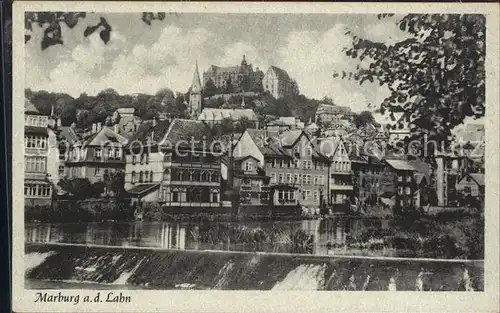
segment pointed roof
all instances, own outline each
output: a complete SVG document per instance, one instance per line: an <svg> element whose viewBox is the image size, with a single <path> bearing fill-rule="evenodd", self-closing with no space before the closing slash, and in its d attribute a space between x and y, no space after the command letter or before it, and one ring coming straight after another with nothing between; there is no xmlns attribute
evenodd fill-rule
<svg viewBox="0 0 500 313"><path fill-rule="evenodd" d="M191 92L194 93L201 93L202 89L199 72L198 68L198 64L196 61L196 65L192 83L191 88Z"/></svg>

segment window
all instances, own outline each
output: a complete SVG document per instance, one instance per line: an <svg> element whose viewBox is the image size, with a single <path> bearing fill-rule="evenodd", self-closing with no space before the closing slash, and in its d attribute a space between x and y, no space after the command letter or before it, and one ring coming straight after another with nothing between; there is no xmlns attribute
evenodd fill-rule
<svg viewBox="0 0 500 313"><path fill-rule="evenodd" d="M211 176L211 181L214 182L219 182L219 175L217 173L213 173Z"/></svg>
<svg viewBox="0 0 500 313"><path fill-rule="evenodd" d="M315 202L319 200L319 191L314 191L313 195L313 199Z"/></svg>
<svg viewBox="0 0 500 313"><path fill-rule="evenodd" d="M137 156L136 155L132 155L132 164L135 165L137 161Z"/></svg>
<svg viewBox="0 0 500 313"><path fill-rule="evenodd" d="M297 184L301 182L299 182L300 178L300 175L298 174L294 174L294 183Z"/></svg>
<svg viewBox="0 0 500 313"><path fill-rule="evenodd" d="M312 148L309 146L308 145L306 152L307 152L307 156L311 156L312 154Z"/></svg>
<svg viewBox="0 0 500 313"><path fill-rule="evenodd" d="M308 174L303 174L302 177L302 184L306 185L310 185L311 183L311 181L312 175Z"/></svg>
<svg viewBox="0 0 500 313"><path fill-rule="evenodd" d="M247 171L248 172L253 170L253 165L251 161L247 161L245 164L245 171Z"/></svg>
<svg viewBox="0 0 500 313"><path fill-rule="evenodd" d="M295 154L299 154L300 156L300 147L299 146L295 146L294 148L294 152Z"/></svg>
<svg viewBox="0 0 500 313"><path fill-rule="evenodd" d="M284 183L284 175L285 174L281 173L279 175L279 182L280 184Z"/></svg>
<svg viewBox="0 0 500 313"><path fill-rule="evenodd" d="M136 172L134 171L132 171L131 176L131 183L134 184L135 184L136 180Z"/></svg>
<svg viewBox="0 0 500 313"><path fill-rule="evenodd" d="M163 180L165 180L169 181L170 179L170 170L168 169L166 169L163 174Z"/></svg>
<svg viewBox="0 0 500 313"><path fill-rule="evenodd" d="M172 202L179 202L179 192L177 191L172 191Z"/></svg>
<svg viewBox="0 0 500 313"><path fill-rule="evenodd" d="M203 172L201 175L201 181L206 182L204 181L209 181L209 174L207 172Z"/></svg>
<svg viewBox="0 0 500 313"><path fill-rule="evenodd" d="M412 180L412 178L409 174L406 178L407 183L408 182L411 182Z"/></svg>
<svg viewBox="0 0 500 313"><path fill-rule="evenodd" d="M402 175L398 175L398 182L403 182L403 176Z"/></svg>
<svg viewBox="0 0 500 313"><path fill-rule="evenodd" d="M288 183L292 183L292 175L291 173L287 173L286 176L286 182Z"/></svg>
<svg viewBox="0 0 500 313"><path fill-rule="evenodd" d="M280 162L280 168L284 168L285 166L285 160L281 159Z"/></svg>
<svg viewBox="0 0 500 313"><path fill-rule="evenodd" d="M153 182L153 171L150 171L150 182Z"/></svg>
<svg viewBox="0 0 500 313"><path fill-rule="evenodd" d="M309 190L303 190L302 193L303 200L307 200L309 199L311 195L311 191Z"/></svg>
<svg viewBox="0 0 500 313"><path fill-rule="evenodd" d="M406 187L406 194L409 195L411 194L411 191L410 187Z"/></svg>
<svg viewBox="0 0 500 313"><path fill-rule="evenodd" d="M25 136L25 147L28 148L34 148L43 149L47 147L47 139L46 137L32 136Z"/></svg>
<svg viewBox="0 0 500 313"><path fill-rule="evenodd" d="M398 194L402 195L403 193L403 187L399 186L398 189Z"/></svg>
<svg viewBox="0 0 500 313"><path fill-rule="evenodd" d="M60 176L64 176L65 170L64 166L62 165L58 167L58 175Z"/></svg>
<svg viewBox="0 0 500 313"><path fill-rule="evenodd" d="M46 169L46 157L40 156L25 156L25 171L28 172L45 173Z"/></svg>
<svg viewBox="0 0 500 313"><path fill-rule="evenodd" d="M101 174L101 170L100 167L97 166L95 169L95 173L93 174L97 175L100 175Z"/></svg>
<svg viewBox="0 0 500 313"><path fill-rule="evenodd" d="M149 180L149 173L147 170L145 173L145 181L148 182Z"/></svg>
<svg viewBox="0 0 500 313"><path fill-rule="evenodd" d="M470 176L466 176L466 181L469 182L471 181L471 177Z"/></svg>
<svg viewBox="0 0 500 313"><path fill-rule="evenodd" d="M276 183L276 173L271 173L271 180L270 178L271 183Z"/></svg>
<svg viewBox="0 0 500 313"><path fill-rule="evenodd" d="M319 176L319 183L320 185L324 185L324 175L320 175L322 176Z"/></svg>
<svg viewBox="0 0 500 313"><path fill-rule="evenodd" d="M102 153L102 152L101 148L96 148L94 152L94 157L97 159L101 159Z"/></svg>
<svg viewBox="0 0 500 313"><path fill-rule="evenodd" d="M121 149L115 149L115 158L119 160L120 160L122 156L121 155Z"/></svg>
<svg viewBox="0 0 500 313"><path fill-rule="evenodd" d="M272 159L272 167L275 168L277 167L277 159Z"/></svg>
<svg viewBox="0 0 500 313"><path fill-rule="evenodd" d="M298 159L294 159L295 168L300 168L300 160Z"/></svg>
<svg viewBox="0 0 500 313"><path fill-rule="evenodd" d="M211 201L209 201L215 203L219 202L219 193L216 191L212 191L211 196Z"/></svg>
<svg viewBox="0 0 500 313"><path fill-rule="evenodd" d="M319 176L314 176L314 185L318 185L319 183Z"/></svg>
<svg viewBox="0 0 500 313"><path fill-rule="evenodd" d="M144 179L144 173L141 171L139 174L139 182L142 183L143 183Z"/></svg>

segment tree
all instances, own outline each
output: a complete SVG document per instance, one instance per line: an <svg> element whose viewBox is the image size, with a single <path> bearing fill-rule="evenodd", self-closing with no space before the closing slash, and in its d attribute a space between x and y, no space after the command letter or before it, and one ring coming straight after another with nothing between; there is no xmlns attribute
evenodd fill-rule
<svg viewBox="0 0 500 313"><path fill-rule="evenodd" d="M298 85L296 81L297 80L292 80L291 87L291 94L294 96L298 96L300 93Z"/></svg>
<svg viewBox="0 0 500 313"><path fill-rule="evenodd" d="M374 122L375 120L371 112L369 111L363 111L359 114L355 114L353 119L354 123L357 128L360 128Z"/></svg>
<svg viewBox="0 0 500 313"><path fill-rule="evenodd" d="M124 173L123 171L111 172L111 173L106 170L103 176L103 180L105 187L105 193L110 194L110 193L114 195L115 197L119 197L124 194L125 194L124 186L125 182Z"/></svg>
<svg viewBox="0 0 500 313"><path fill-rule="evenodd" d="M104 189L102 184L92 184L88 179L84 178L72 178L74 179L63 178L58 182L58 186L60 186L62 190L71 195L74 199L81 200L89 198L98 198L103 193Z"/></svg>
<svg viewBox="0 0 500 313"><path fill-rule="evenodd" d="M203 90L204 96L209 97L210 97L214 96L217 92L217 88L211 78L209 78L206 82Z"/></svg>
<svg viewBox="0 0 500 313"><path fill-rule="evenodd" d="M401 30L409 33L409 38L391 45L360 38L349 32L345 33L352 37L352 46L344 50L346 55L360 61L369 60L369 66L359 66L355 72L347 73L335 73L334 76L344 79L355 79L362 85L365 81L378 82L380 86L386 86L392 94L380 103L380 113L388 112L393 122L397 123L394 112L403 112L403 119L410 123L412 134L411 140L422 140L426 134L428 139L443 142L448 145L451 131L456 126L462 123L466 117L471 116L478 118L484 116L485 86L485 16L473 14L409 14L397 22Z"/></svg>
<svg viewBox="0 0 500 313"><path fill-rule="evenodd" d="M335 104L332 98L325 96L321 101L321 103L332 105L336 105Z"/></svg>
<svg viewBox="0 0 500 313"><path fill-rule="evenodd" d="M234 91L234 87L231 81L231 78L229 77L226 82L224 92L227 93L233 93Z"/></svg>
<svg viewBox="0 0 500 313"><path fill-rule="evenodd" d="M87 14L86 12L25 12L25 42L28 42L31 38L31 33L33 29L33 24L38 24L39 27L44 28L44 35L41 41L41 48L44 50L51 46L63 44L63 38L60 25L65 24L72 30L81 20L86 18ZM102 41L106 44L109 42L111 34L112 27L105 18L101 17L98 24L87 27L83 34L86 37L100 29L99 35ZM162 21L166 17L166 13L162 12L155 13L153 12L143 12L141 20L150 26L153 20L158 20Z"/></svg>

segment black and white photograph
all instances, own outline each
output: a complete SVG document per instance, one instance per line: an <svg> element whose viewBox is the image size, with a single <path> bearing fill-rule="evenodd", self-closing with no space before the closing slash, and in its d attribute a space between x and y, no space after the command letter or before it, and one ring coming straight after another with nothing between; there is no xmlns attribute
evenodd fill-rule
<svg viewBox="0 0 500 313"><path fill-rule="evenodd" d="M498 6L467 6L458 12L439 10L412 14L400 4L378 9L338 13L321 10L287 12L286 6L264 2L246 13L244 4L232 4L234 11L222 12L230 4L190 4L190 10L175 9L166 4L142 5L129 10L105 9L105 1L94 9L68 5L35 10L19 5L17 21L25 21L12 36L18 50L17 63L22 65L13 101L15 146L14 165L14 220L15 252L22 262L15 265L22 294L17 300L20 309L25 301L33 311L76 310L92 305L92 311L113 307L136 311L159 308L169 291L185 292L193 297L204 292L265 291L266 298L283 291L318 292L327 299L345 290L355 300L366 296L362 291L379 291L378 298L400 291L442 295L451 292L478 294L498 305L498 293L487 293L488 279L498 279L498 250L498 220ZM146 306L137 292L156 294ZM488 226L497 238L485 238ZM221 10L202 11L208 5ZM279 6L277 12L264 9Z"/></svg>

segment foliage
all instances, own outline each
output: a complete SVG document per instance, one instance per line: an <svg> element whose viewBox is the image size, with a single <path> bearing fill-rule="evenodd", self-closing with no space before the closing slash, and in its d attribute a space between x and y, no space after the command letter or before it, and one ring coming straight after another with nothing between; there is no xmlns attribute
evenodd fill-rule
<svg viewBox="0 0 500 313"><path fill-rule="evenodd" d="M334 73L337 78L358 80L362 85L365 81L376 82L390 90L391 95L380 104L380 111L383 115L387 110L394 124L407 120L410 124L413 139L421 139L426 135L431 139L447 143L452 129L463 122L464 118L469 116L478 117L484 116L485 87L485 16L470 14L463 15L455 14L408 14L397 23L401 30L408 32L409 38L391 45L360 38L348 31L347 34L352 36L352 46L345 50L346 55L359 60L360 64L355 72ZM394 113L403 112L403 120L397 120ZM362 66L363 60L368 61L369 66Z"/></svg>
<svg viewBox="0 0 500 313"><path fill-rule="evenodd" d="M207 97L211 97L217 93L218 93L218 90L214 83L212 79L211 78L206 81L203 91L204 96Z"/></svg>
<svg viewBox="0 0 500 313"><path fill-rule="evenodd" d="M31 33L33 30L33 25L36 24L41 28L46 27L44 30L44 35L41 42L41 49L44 50L51 46L63 44L63 38L61 26L64 25L72 29L79 23L80 19L84 19L87 17L87 13L83 12L25 12L25 42L28 42L31 38ZM99 30L99 35L102 41L106 44L109 42L111 35L112 27L104 17L100 17L99 22L95 25L89 25L85 30L83 34L86 37ZM160 12L156 13L152 12L143 12L141 20L150 26L153 20L158 20L162 21L166 17L166 13Z"/></svg>
<svg viewBox="0 0 500 313"><path fill-rule="evenodd" d="M126 193L124 188L125 180L125 175L123 171L111 172L111 173L106 170L104 173L103 177L103 181L105 188L105 193L107 194L111 194L117 197L123 196Z"/></svg>
<svg viewBox="0 0 500 313"><path fill-rule="evenodd" d="M63 178L58 182L58 186L69 195L74 199L82 200L92 198L99 198L104 191L104 185L99 183L91 183L88 179L84 178L72 178L74 179Z"/></svg>
<svg viewBox="0 0 500 313"><path fill-rule="evenodd" d="M353 120L354 123L357 128L360 128L369 124L375 122L375 120L371 112L369 111L363 111L358 114L355 114Z"/></svg>
<svg viewBox="0 0 500 313"><path fill-rule="evenodd" d="M148 202L143 204L143 208L144 216L143 215L144 220L149 221L161 221L165 219L165 213L162 208L161 205L155 202Z"/></svg>

